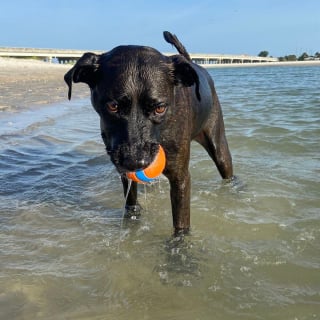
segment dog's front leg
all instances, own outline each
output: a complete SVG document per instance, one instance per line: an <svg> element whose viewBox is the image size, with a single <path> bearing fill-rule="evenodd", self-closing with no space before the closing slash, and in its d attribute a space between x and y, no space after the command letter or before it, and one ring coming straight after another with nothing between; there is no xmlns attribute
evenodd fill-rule
<svg viewBox="0 0 320 320"><path fill-rule="evenodd" d="M128 193L129 183L128 179L125 174L124 174L122 175L121 176L122 183L123 185L124 197L126 197L126 201L125 205L126 211L126 216L129 217L140 215L141 209L141 207L137 200L137 182L132 181L131 184L129 192Z"/></svg>
<svg viewBox="0 0 320 320"><path fill-rule="evenodd" d="M190 228L190 174L187 169L185 175L174 176L168 177L170 182L170 191L172 211L173 223L175 231L175 236L188 233Z"/></svg>

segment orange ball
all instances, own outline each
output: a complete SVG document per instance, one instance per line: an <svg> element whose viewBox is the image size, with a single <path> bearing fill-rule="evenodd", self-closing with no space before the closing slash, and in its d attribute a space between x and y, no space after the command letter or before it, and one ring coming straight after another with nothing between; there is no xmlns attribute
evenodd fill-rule
<svg viewBox="0 0 320 320"><path fill-rule="evenodd" d="M165 153L161 145L159 145L159 150L155 158L150 165L146 168L142 170L139 170L135 172L128 172L127 175L128 178L136 182L141 183L151 182L152 181L159 176L160 176L165 167L166 162L166 158Z"/></svg>

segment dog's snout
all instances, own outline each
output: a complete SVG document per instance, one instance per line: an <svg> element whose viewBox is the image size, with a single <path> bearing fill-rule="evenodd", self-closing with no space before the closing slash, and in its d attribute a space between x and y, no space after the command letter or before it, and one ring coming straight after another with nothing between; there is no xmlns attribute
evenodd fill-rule
<svg viewBox="0 0 320 320"><path fill-rule="evenodd" d="M125 144L120 146L115 153L112 153L111 158L116 165L118 169L124 172L133 172L138 170L142 170L149 166L154 159L160 146L156 143L145 143L141 145L129 145Z"/></svg>
<svg viewBox="0 0 320 320"><path fill-rule="evenodd" d="M147 161L144 159L139 159L125 158L123 162L123 167L124 167L129 171L134 171L138 170L143 169L148 165Z"/></svg>

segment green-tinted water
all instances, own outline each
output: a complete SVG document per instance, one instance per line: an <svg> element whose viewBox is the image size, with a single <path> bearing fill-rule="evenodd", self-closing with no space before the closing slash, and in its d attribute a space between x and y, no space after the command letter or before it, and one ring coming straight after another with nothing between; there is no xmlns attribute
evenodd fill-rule
<svg viewBox="0 0 320 320"><path fill-rule="evenodd" d="M320 107L320 67L262 67L258 68L231 68L211 70L223 108L228 139L238 181L232 185L222 182L214 165L199 145L193 144L190 167L192 178L192 234L182 242L171 239L172 227L168 183L164 178L154 185L141 189L140 198L145 211L140 221L125 221L121 233L120 254L118 250L119 231L123 202L120 179L107 158L100 138L98 118L87 100L46 107L37 112L28 112L20 114L0 114L0 237L1 248L0 275L0 319L275 319L320 319L320 209L319 167Z"/></svg>

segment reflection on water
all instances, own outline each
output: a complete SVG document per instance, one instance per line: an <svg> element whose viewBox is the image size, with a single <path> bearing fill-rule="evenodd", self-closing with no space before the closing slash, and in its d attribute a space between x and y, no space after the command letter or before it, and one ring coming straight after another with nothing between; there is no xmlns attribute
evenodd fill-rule
<svg viewBox="0 0 320 320"><path fill-rule="evenodd" d="M211 70L223 106L228 137L238 180L231 184L221 182L216 169L201 147L193 143L190 167L192 178L192 234L184 239L173 239L168 181L164 178L152 185L141 188L139 198L145 211L139 220L124 221L120 231L123 203L120 178L106 156L100 137L98 118L87 100L68 102L18 114L0 113L0 227L1 249L0 272L0 319L214 319L315 319L320 316L320 294L319 145L319 67L282 67L262 68L232 68Z"/></svg>

